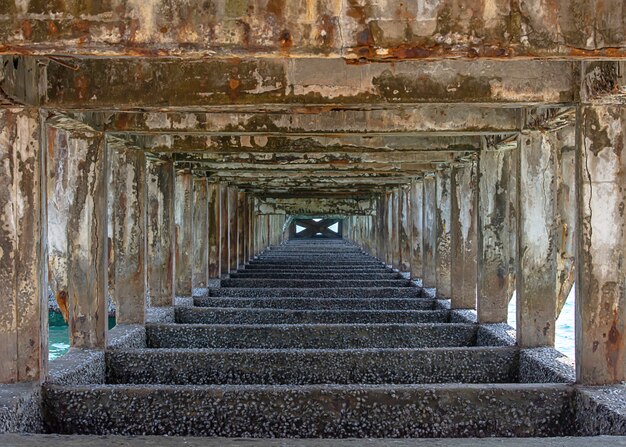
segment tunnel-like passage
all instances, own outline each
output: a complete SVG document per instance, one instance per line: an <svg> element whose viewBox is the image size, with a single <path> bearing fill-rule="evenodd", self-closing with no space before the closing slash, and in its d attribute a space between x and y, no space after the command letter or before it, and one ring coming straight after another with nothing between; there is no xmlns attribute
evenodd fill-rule
<svg viewBox="0 0 626 447"><path fill-rule="evenodd" d="M289 2L278 0L52 2L0 0L0 432L167 434L236 437L458 437L626 434L623 383L626 379L625 161L625 9L620 2L434 1L357 0ZM576 285L575 365L554 350L556 321ZM70 353L48 363L48 311L59 310L69 327ZM512 299L516 305L516 331L505 324Z"/></svg>

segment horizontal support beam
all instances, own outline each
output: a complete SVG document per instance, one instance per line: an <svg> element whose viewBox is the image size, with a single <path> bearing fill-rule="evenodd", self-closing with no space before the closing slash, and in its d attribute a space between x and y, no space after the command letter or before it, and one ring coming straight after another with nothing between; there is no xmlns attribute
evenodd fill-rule
<svg viewBox="0 0 626 447"><path fill-rule="evenodd" d="M332 198L264 198L266 199L257 198L255 205L255 210L257 214L275 214L298 215L328 215L332 214L341 215L370 215L374 210L374 203L372 199L350 199L346 198L342 199Z"/></svg>

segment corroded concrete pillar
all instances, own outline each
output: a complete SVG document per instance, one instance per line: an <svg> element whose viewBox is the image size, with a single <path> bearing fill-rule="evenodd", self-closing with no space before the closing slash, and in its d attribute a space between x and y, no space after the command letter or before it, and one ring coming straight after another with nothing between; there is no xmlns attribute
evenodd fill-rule
<svg viewBox="0 0 626 447"><path fill-rule="evenodd" d="M230 261L229 265L230 267L230 271L236 271L238 264L238 212L238 191L232 187L228 191L228 202L229 224L230 231L229 246L230 253L229 257Z"/></svg>
<svg viewBox="0 0 626 447"><path fill-rule="evenodd" d="M451 189L452 195L451 208L451 307L457 309L476 309L477 269L477 188L476 163L469 163L457 164L452 167L451 178Z"/></svg>
<svg viewBox="0 0 626 447"><path fill-rule="evenodd" d="M507 321L508 307L511 287L510 262L511 257L509 215L510 210L509 193L510 175L514 167L512 163L514 157L511 150L507 149L484 149L479 153L479 191L478 234L478 269L477 310L480 323L502 323Z"/></svg>
<svg viewBox="0 0 626 447"><path fill-rule="evenodd" d="M392 190L385 193L385 203L386 207L385 212L385 233L386 237L385 248L385 261L387 265L395 266L394 264L397 250L396 248L397 244L397 235L394 230L394 226L397 219L397 212L394 213L394 191Z"/></svg>
<svg viewBox="0 0 626 447"><path fill-rule="evenodd" d="M556 204L557 196L556 149L543 131L524 131L520 137L517 176L519 199L518 252L518 269L516 277L517 321L516 331L518 344L522 347L554 346L557 294L557 239Z"/></svg>
<svg viewBox="0 0 626 447"><path fill-rule="evenodd" d="M230 228L228 190L229 189L227 185L221 182L220 187L220 226L221 230L220 249L220 262L221 276L228 275L230 268Z"/></svg>
<svg viewBox="0 0 626 447"><path fill-rule="evenodd" d="M257 253L255 242L256 221L256 217L254 205L254 198L250 196L248 199L248 218L249 222L248 231L248 243L249 259L252 259Z"/></svg>
<svg viewBox="0 0 626 447"><path fill-rule="evenodd" d="M626 252L626 223L624 217L624 210L626 202L626 156L623 152L626 142L626 108L622 105L589 105L581 107L580 138L577 155L578 201L579 216L577 229L578 249L576 288L576 369L578 382L587 385L598 385L618 383L626 380L625 362L626 358L625 342L626 326Z"/></svg>
<svg viewBox="0 0 626 447"><path fill-rule="evenodd" d="M175 289L174 273L175 241L174 203L175 175L173 159L169 158L160 160L148 160L147 165L147 192L148 196L147 213L147 257L148 265L147 272L151 306L169 306L173 305Z"/></svg>
<svg viewBox="0 0 626 447"><path fill-rule="evenodd" d="M399 270L403 272L411 272L412 246L411 242L412 236L412 223L410 203L410 193L411 189L409 185L408 187L399 188L399 226L400 260L400 265Z"/></svg>
<svg viewBox="0 0 626 447"><path fill-rule="evenodd" d="M209 247L209 214L208 210L209 206L208 197L208 182L206 176L194 176L193 181L193 257L193 288L200 288L207 287L208 281Z"/></svg>
<svg viewBox="0 0 626 447"><path fill-rule="evenodd" d="M450 166L444 166L436 171L436 209L435 213L436 225L436 292L438 297L450 298L451 294L451 195Z"/></svg>
<svg viewBox="0 0 626 447"><path fill-rule="evenodd" d="M436 222L436 181L434 173L429 173L424 176L423 183L423 282L426 287L435 287L437 278L436 273L436 249L437 235Z"/></svg>
<svg viewBox="0 0 626 447"><path fill-rule="evenodd" d="M376 257L382 261L386 261L386 253L385 249L386 243L386 199L386 194L383 193L378 196L376 203L377 207L376 224Z"/></svg>
<svg viewBox="0 0 626 447"><path fill-rule="evenodd" d="M176 262L175 266L176 278L176 290L175 292L177 296L192 296L193 257L193 176L191 170L181 170L176 173L175 194L175 212L176 234Z"/></svg>
<svg viewBox="0 0 626 447"><path fill-rule="evenodd" d="M221 207L220 192L220 187L219 183L213 182L208 183L208 241L209 255L208 274L210 279L219 279L221 275L220 255L221 241L221 230L220 211Z"/></svg>
<svg viewBox="0 0 626 447"><path fill-rule="evenodd" d="M237 218L238 226L238 243L237 247L238 251L237 260L237 268L244 265L246 260L245 245L245 236L246 224L245 220L246 212L246 197L244 192L239 191L237 194L238 206L238 220Z"/></svg>
<svg viewBox="0 0 626 447"><path fill-rule="evenodd" d="M423 179L413 179L411 183L410 196L411 246L411 277L415 279L423 277L423 188Z"/></svg>
<svg viewBox="0 0 626 447"><path fill-rule="evenodd" d="M78 122L61 116L48 121L47 139L50 153L56 153L62 145L68 156L67 171L67 196L69 216L67 220L68 248L68 321L70 336L70 346L80 348L96 348L103 349L106 345L108 315L107 307L108 267L107 182L108 160L104 134Z"/></svg>
<svg viewBox="0 0 626 447"><path fill-rule="evenodd" d="M115 254L113 280L113 299L116 305L116 324L143 324L145 320L147 274L146 247L146 192L145 153L137 148L127 147L122 140L109 140L106 145L109 152L111 170L112 208L111 220L113 232L112 237L113 249Z"/></svg>
<svg viewBox="0 0 626 447"><path fill-rule="evenodd" d="M36 110L13 108L0 110L0 164L1 168L0 183L0 219L2 223L0 233L0 383L28 382L45 379L47 367L47 317L46 218L45 209L46 191L42 183L43 157L46 151L41 149L39 117Z"/></svg>

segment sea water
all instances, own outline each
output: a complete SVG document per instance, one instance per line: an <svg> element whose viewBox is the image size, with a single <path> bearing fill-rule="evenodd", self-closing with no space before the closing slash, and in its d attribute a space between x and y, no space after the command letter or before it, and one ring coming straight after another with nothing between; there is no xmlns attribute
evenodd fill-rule
<svg viewBox="0 0 626 447"><path fill-rule="evenodd" d="M69 328L60 315L54 312L49 312L49 360L53 360L65 354L69 349ZM115 326L115 317L109 317L109 330Z"/></svg>

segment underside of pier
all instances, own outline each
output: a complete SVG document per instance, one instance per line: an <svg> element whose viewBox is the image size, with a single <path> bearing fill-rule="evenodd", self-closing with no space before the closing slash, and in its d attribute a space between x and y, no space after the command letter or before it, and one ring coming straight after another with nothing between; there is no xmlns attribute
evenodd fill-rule
<svg viewBox="0 0 626 447"><path fill-rule="evenodd" d="M105 0L0 0L0 432L41 434L36 438L0 437L4 443L89 442L97 438L48 438L43 435L161 435L275 438L456 438L626 435L626 170L626 6L622 0ZM555 323L574 285L576 297L575 360L554 351ZM69 325L71 352L48 363L48 300L55 302ZM516 330L506 325L510 300L516 300ZM109 331L107 321L114 312L117 326Z"/></svg>

